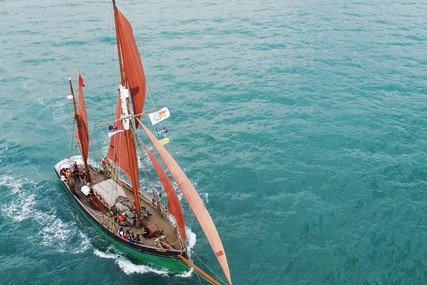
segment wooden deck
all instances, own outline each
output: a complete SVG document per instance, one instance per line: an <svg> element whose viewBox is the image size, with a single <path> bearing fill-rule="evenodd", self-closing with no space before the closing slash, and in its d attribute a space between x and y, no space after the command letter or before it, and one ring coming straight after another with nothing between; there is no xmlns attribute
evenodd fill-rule
<svg viewBox="0 0 427 285"><path fill-rule="evenodd" d="M120 228L122 227L125 232L128 231L135 236L139 234L141 240L141 244L152 247L163 248L168 248L169 246L177 250L181 250L183 249L177 233L177 230L168 219L168 213L165 207L161 205L163 215L159 208L151 204L152 198L147 195L139 198L141 208L144 207L149 211L150 215L148 219L142 218L142 225L138 227L137 225L130 226L120 226L118 223L118 215L113 213L108 205L102 202L102 199L96 199L99 203L96 203L91 199L85 196L80 190L83 185L80 180L74 181L71 177L69 182L71 185L75 185L75 194L84 205L87 210L102 224L112 232L117 234ZM144 237L144 230L148 228L156 228L160 230L166 238L163 243L161 246L156 240L157 236L151 237ZM91 169L90 174L92 179L91 186L111 178L105 174ZM133 193L125 183L121 183L122 188L127 192L126 195L128 199L132 199L133 204ZM101 210L103 204L105 210ZM96 205L100 203L102 205Z"/></svg>

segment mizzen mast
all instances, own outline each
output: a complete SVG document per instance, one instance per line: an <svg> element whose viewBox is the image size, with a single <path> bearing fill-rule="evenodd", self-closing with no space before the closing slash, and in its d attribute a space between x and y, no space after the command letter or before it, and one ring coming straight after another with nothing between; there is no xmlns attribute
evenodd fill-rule
<svg viewBox="0 0 427 285"><path fill-rule="evenodd" d="M78 76L78 81L79 85L78 94L78 107L77 105L72 84L71 78L69 77L70 90L72 99L73 101L74 115L77 127L76 134L79 144L80 152L82 156L86 173L86 177L87 181L91 182L90 170L88 165L89 139L89 135L87 119L86 110L83 92L84 82L82 77L79 71Z"/></svg>

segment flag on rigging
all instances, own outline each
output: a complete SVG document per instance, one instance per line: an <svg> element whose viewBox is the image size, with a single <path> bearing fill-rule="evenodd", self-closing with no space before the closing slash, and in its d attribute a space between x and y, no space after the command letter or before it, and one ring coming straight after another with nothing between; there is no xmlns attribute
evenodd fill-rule
<svg viewBox="0 0 427 285"><path fill-rule="evenodd" d="M109 127L108 137L110 138L114 135L121 132L124 132L124 130L118 130L117 127L115 127L111 125Z"/></svg>
<svg viewBox="0 0 427 285"><path fill-rule="evenodd" d="M163 145L164 145L170 142L170 138L169 137L165 137L165 138L159 140L159 142Z"/></svg>
<svg viewBox="0 0 427 285"><path fill-rule="evenodd" d="M164 128L156 129L157 136L158 135L162 135L168 132L168 130L167 129L163 127Z"/></svg>
<svg viewBox="0 0 427 285"><path fill-rule="evenodd" d="M165 107L161 109L160 110L149 114L150 122L151 120L152 125L154 125L170 117L170 113L167 107Z"/></svg>

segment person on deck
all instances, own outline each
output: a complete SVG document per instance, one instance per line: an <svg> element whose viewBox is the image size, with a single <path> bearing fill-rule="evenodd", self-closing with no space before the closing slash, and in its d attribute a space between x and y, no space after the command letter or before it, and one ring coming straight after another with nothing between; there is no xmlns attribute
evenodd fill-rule
<svg viewBox="0 0 427 285"><path fill-rule="evenodd" d="M68 167L65 172L65 175L68 181L70 179L72 174L71 175L71 171Z"/></svg>
<svg viewBox="0 0 427 285"><path fill-rule="evenodd" d="M130 236L129 230L125 230L127 231L123 234L123 238L126 240L130 239L129 238L129 234Z"/></svg>
<svg viewBox="0 0 427 285"><path fill-rule="evenodd" d="M140 236L138 233L135 238L135 243L140 244L141 244L141 241Z"/></svg>
<svg viewBox="0 0 427 285"><path fill-rule="evenodd" d="M142 236L145 238L147 238L148 234L148 232L145 228L145 226L142 231Z"/></svg>
<svg viewBox="0 0 427 285"><path fill-rule="evenodd" d="M151 215L145 207L142 207L142 213L144 217L144 218L148 220L149 216Z"/></svg>
<svg viewBox="0 0 427 285"><path fill-rule="evenodd" d="M83 171L80 172L80 177L79 177L81 181L83 184L84 185L88 184L87 183L86 178L86 173Z"/></svg>
<svg viewBox="0 0 427 285"><path fill-rule="evenodd" d="M80 175L79 171L77 167L75 167L73 171L73 179L77 182L78 179L79 181Z"/></svg>
<svg viewBox="0 0 427 285"><path fill-rule="evenodd" d="M134 236L132 232L130 232L128 239L130 242L134 243L135 241Z"/></svg>
<svg viewBox="0 0 427 285"><path fill-rule="evenodd" d="M60 171L60 177L62 181L65 181L67 179L66 174L66 168L62 168Z"/></svg>

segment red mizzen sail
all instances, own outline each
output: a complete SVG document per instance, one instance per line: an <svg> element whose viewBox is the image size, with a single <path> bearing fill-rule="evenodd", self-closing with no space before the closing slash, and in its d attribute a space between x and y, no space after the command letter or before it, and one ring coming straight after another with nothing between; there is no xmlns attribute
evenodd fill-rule
<svg viewBox="0 0 427 285"><path fill-rule="evenodd" d="M137 119L139 119L143 109L146 93L146 81L140 55L136 44L131 25L122 13L115 7L116 30L117 36L119 55L119 59L121 63L122 85L126 87L126 81L131 94L134 115L138 115L135 118L135 125L138 127Z"/></svg>
<svg viewBox="0 0 427 285"><path fill-rule="evenodd" d="M89 147L89 137L87 117L84 97L83 92L83 88L85 85L82 77L79 72L78 77L79 86L78 91L78 110L75 115L77 126L76 134L79 142L80 153L81 153L85 166L86 171L89 169L87 164ZM87 171L88 179L90 181L89 171Z"/></svg>

